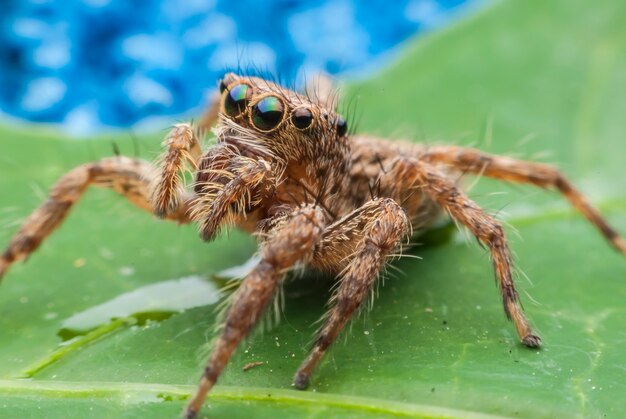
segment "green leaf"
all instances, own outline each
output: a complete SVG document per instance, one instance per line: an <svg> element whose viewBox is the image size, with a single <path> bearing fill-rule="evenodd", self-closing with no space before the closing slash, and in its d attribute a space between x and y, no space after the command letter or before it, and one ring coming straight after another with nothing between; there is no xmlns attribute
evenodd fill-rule
<svg viewBox="0 0 626 419"><path fill-rule="evenodd" d="M237 352L206 405L206 415L230 417L308 416L521 417L615 417L621 415L625 375L626 264L585 220L571 211L558 195L481 179L470 195L506 221L519 270L526 274L518 280L526 311L542 334L546 348L532 351L519 346L513 326L505 319L486 252L459 232L452 240L415 249L422 260L405 259L395 264L401 273L386 279L372 310L354 323L350 332L334 346L315 375L309 392L291 390L291 377L306 353L329 293L330 282L310 275L288 284L282 322L269 331L254 334ZM202 244L193 228L158 221L132 207L108 191L90 190L63 225L26 264L13 267L0 288L0 408L16 417L174 417L197 382L216 318L216 305L178 307L154 321L137 321L146 306L131 299L137 310L110 312L65 347L57 334L71 318L103 304L116 307L129 293L142 292L157 284L194 276L211 285L212 276L246 261L255 250L254 240L238 232L211 244ZM407 45L400 60L374 78L347 89L357 107L358 131L422 141L474 145L488 151L532 159L545 152L589 196L621 233L626 231L626 212L624 117L626 113L626 2L615 0L508 1L501 1L447 29L422 37ZM134 154L131 134L86 141L65 140L45 129L2 129L0 147L1 244L8 241L18 222L43 199L43 193L56 178L77 164L112 154L112 140L127 154ZM162 132L139 140L142 157L154 158ZM177 299L177 291L155 297L157 308ZM241 368L252 361L265 363L244 373Z"/></svg>

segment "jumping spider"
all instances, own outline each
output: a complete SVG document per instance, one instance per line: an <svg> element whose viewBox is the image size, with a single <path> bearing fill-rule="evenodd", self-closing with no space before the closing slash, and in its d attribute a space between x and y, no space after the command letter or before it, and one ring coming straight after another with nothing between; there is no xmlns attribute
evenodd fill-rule
<svg viewBox="0 0 626 419"><path fill-rule="evenodd" d="M286 273L298 263L336 274L339 280L330 307L309 354L296 373L292 384L299 389L305 389L317 364L370 293L388 257L400 251L405 238L431 224L442 211L467 228L490 251L507 317L512 320L523 345L537 348L541 342L524 315L512 277L510 252L502 225L474 203L454 183L465 172L510 182L525 183L558 191L599 230L616 249L626 255L626 242L558 171L550 166L486 154L474 149L451 146L430 146L388 141L362 135L349 135L346 121L335 112L330 89L320 87L316 93L300 94L261 78L240 76L228 73L220 83L220 91L195 131L188 123L175 126L164 142L166 150L156 167L146 161L120 156L81 165L67 173L54 185L47 200L28 217L0 258L0 278L14 262L27 258L60 223L90 185L111 188L142 209L178 223L197 222L203 240L212 240L223 226L232 225L260 236L260 261L246 277L234 295L223 326L201 378L197 392L189 402L184 416L194 418L237 346L253 328L276 293ZM203 152L200 142L206 130L212 126L218 143ZM185 171L196 172L193 190L183 187Z"/></svg>

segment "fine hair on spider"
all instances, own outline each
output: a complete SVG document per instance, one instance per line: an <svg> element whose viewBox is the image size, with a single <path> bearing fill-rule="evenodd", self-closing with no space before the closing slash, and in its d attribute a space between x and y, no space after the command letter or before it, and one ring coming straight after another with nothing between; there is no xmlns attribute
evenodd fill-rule
<svg viewBox="0 0 626 419"><path fill-rule="evenodd" d="M338 98L327 76L317 77L299 93L265 78L228 73L218 82L219 90L196 125L178 123L165 138L163 155L154 164L145 160L118 155L78 166L61 177L52 187L47 200L27 218L0 257L0 278L13 263L28 258L63 220L90 185L112 189L134 205L162 219L182 224L196 223L202 239L209 241L231 226L256 235L259 242L258 262L227 300L223 318L195 394L190 399L183 416L194 418L233 354L271 306L279 313L282 309L281 291L286 274L303 265L336 276L327 312L322 319L308 355L294 375L293 386L305 390L317 365L355 315L371 302L390 259L401 257L411 237L433 224L444 213L460 227L464 228L489 252L506 317L512 321L521 343L534 349L542 343L524 313L515 284L516 276L504 225L472 201L458 185L458 179L467 174L555 190L580 212L616 250L626 255L626 243L574 186L553 166L485 153L473 148L448 145L428 145L389 140L355 133L336 109ZM216 138L208 147L203 138L210 130ZM185 183L185 178L195 179L190 186Z"/></svg>

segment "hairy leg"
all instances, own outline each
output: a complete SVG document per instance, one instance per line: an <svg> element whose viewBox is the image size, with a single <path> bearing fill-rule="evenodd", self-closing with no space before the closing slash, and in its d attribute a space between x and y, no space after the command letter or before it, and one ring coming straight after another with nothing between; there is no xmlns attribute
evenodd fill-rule
<svg viewBox="0 0 626 419"><path fill-rule="evenodd" d="M294 378L294 386L300 390L307 387L312 373L330 345L334 342L342 330L370 293L389 254L400 246L402 238L408 235L410 228L405 212L394 200L388 198L370 201L345 218L330 226L323 242L329 244L319 257L337 251L333 247L333 242L340 237L361 237L356 243L352 241L353 253L350 257L350 261L341 274L340 282L336 291L331 300L332 306L317 336L310 354L301 365ZM338 253L344 253L339 248Z"/></svg>
<svg viewBox="0 0 626 419"><path fill-rule="evenodd" d="M475 149L451 146L437 146L428 148L419 158L432 164L443 163L463 171L482 175L509 182L532 184L542 188L553 188L559 191L571 204L575 208L585 216L619 252L626 255L626 242L606 221L602 216L568 180L555 168L549 165L517 160L512 158L487 154Z"/></svg>
<svg viewBox="0 0 626 419"><path fill-rule="evenodd" d="M157 165L159 169L158 175L153 179L151 199L155 214L161 218L166 218L170 212L175 211L179 204L179 199L183 194L184 189L182 182L185 171L192 169L195 170L202 153L201 148L196 131L188 124L177 124L170 132L163 143L166 148Z"/></svg>
<svg viewBox="0 0 626 419"><path fill-rule="evenodd" d="M275 228L261 249L261 260L251 273L246 277L235 294L225 319L225 323L202 376L197 392L188 404L185 417L194 418L201 407L207 394L213 386L239 343L250 331L262 315L275 293L285 272L299 262L306 262L312 256L314 247L318 242L324 228L324 212L319 208L308 204L297 209Z"/></svg>
<svg viewBox="0 0 626 419"><path fill-rule="evenodd" d="M255 206L259 204L263 198L271 196L275 189L277 177L269 163L263 160L250 159L234 153L228 145L219 144L208 152L202 160L195 187L198 198L192 217L199 222L201 235L204 240L211 240L218 234L220 227L224 224L231 224L235 222L237 217L254 210Z"/></svg>
<svg viewBox="0 0 626 419"><path fill-rule="evenodd" d="M216 123L219 117L221 95L219 93L215 93L211 99L209 104L203 115L201 117L198 122L198 127L200 136L205 135Z"/></svg>
<svg viewBox="0 0 626 419"><path fill-rule="evenodd" d="M26 258L37 249L43 240L52 233L55 228L59 226L75 203L79 200L90 185L109 188L114 190L139 208L152 212L153 210L150 200L149 177L155 169L147 162L120 156L103 159L99 161L78 166L63 176L52 188L46 201L25 220L22 227L13 237L8 246L0 258L0 279L12 263ZM179 199L181 204L166 217L183 224L191 221L187 214L191 201L189 197Z"/></svg>
<svg viewBox="0 0 626 419"><path fill-rule="evenodd" d="M319 73L306 81L304 92L311 100L327 108L334 109L337 104L338 98L335 93L337 93L333 87L333 81L329 74L325 73Z"/></svg>
<svg viewBox="0 0 626 419"><path fill-rule="evenodd" d="M501 224L489 215L455 186L452 181L438 172L436 168L420 161L407 159L403 162L413 174L416 186L450 214L452 218L458 221L468 228L477 239L490 250L503 301L504 310L508 318L512 320L523 344L529 347L539 347L542 341L533 331L523 312L514 283L512 273L512 260L506 237Z"/></svg>

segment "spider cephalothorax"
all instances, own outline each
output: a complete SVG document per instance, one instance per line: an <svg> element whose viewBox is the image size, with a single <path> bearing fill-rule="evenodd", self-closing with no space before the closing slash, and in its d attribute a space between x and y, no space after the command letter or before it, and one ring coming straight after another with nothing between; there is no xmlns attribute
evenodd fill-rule
<svg viewBox="0 0 626 419"><path fill-rule="evenodd" d="M335 198L349 188L349 176L351 165L349 141L346 121L317 96L299 94L260 78L237 76L231 73L226 75L220 83L221 96L216 103L220 110L220 118L215 130L217 145L200 160L194 189L204 202L197 206L194 216L201 224L202 236L206 239L212 238L220 227L215 212L206 214L206 210L221 211L231 224L245 218L251 231L256 230L258 221L270 219L269 214L286 205L316 201L330 215L341 211L342 201ZM227 179L229 175L240 175L237 186L249 182L255 186L249 189L251 193L237 200L216 205L214 197L227 195L222 192L233 178Z"/></svg>
<svg viewBox="0 0 626 419"><path fill-rule="evenodd" d="M296 265L306 265L336 274L338 283L331 300L331 306L317 335L310 353L296 373L293 386L303 390L321 358L371 292L388 257L399 251L405 238L432 222L443 211L465 227L490 251L506 315L512 320L523 345L537 347L541 342L523 314L511 272L511 255L502 225L469 199L454 183L460 173L476 174L511 182L526 183L557 190L597 228L615 248L626 255L626 243L554 167L483 153L474 149L451 146L424 146L348 134L346 121L335 112L331 92L323 87L301 95L264 79L227 74L220 84L220 92L195 131L189 124L176 125L165 141L166 150L156 167L142 160L120 156L82 165L64 175L51 190L49 199L30 215L0 258L0 278L12 263L26 258L58 226L89 185L112 188L137 206L161 217L181 223L196 222L205 241L213 238L224 225L232 225L260 235L260 261L236 290L196 393L187 406L186 417L194 417L237 346L253 328L276 293L286 273ZM212 126L217 141L204 152L200 142L205 131ZM194 188L185 188L183 181L186 169L195 173Z"/></svg>
<svg viewBox="0 0 626 419"><path fill-rule="evenodd" d="M263 79L238 77L232 73L227 75L220 83L221 98L220 102L223 118L217 129L218 141L234 145L242 154L269 158L284 165L307 162L305 166L310 172L306 175L320 178L312 170L320 170L337 169L346 173L349 160L349 151L346 121L324 103L286 89Z"/></svg>

